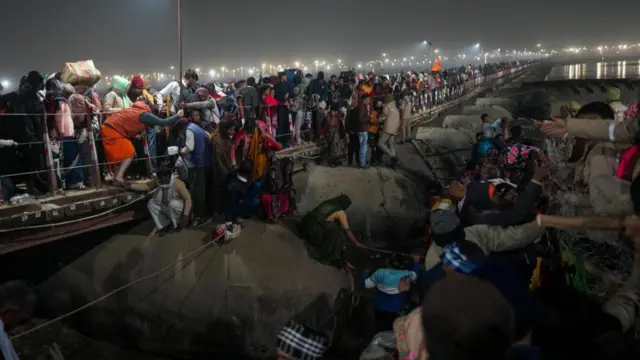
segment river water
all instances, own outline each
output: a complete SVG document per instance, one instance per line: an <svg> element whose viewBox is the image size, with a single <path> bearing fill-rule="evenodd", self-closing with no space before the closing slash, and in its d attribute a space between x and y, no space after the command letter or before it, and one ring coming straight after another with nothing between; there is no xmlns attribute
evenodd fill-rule
<svg viewBox="0 0 640 360"><path fill-rule="evenodd" d="M601 61L591 61L571 63L567 63L563 65L555 66L547 76L545 80L564 80L587 79L618 79L622 78L635 79L640 79L640 57L633 58L610 60L605 59Z"/></svg>

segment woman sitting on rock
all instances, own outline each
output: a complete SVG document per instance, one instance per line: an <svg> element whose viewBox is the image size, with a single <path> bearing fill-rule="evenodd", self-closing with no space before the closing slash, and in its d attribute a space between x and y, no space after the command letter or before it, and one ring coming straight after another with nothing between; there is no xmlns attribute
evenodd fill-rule
<svg viewBox="0 0 640 360"><path fill-rule="evenodd" d="M343 194L323 202L309 213L305 215L297 226L300 235L305 239L309 255L314 259L325 264L354 269L354 266L344 260L343 243L346 239L350 240L353 244L359 247L365 247L357 239L349 227L345 211L351 204L350 198Z"/></svg>

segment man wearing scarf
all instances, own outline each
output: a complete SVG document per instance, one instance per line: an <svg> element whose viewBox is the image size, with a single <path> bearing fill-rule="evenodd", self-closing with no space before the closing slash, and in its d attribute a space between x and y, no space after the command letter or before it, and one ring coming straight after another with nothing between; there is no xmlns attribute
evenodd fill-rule
<svg viewBox="0 0 640 360"><path fill-rule="evenodd" d="M147 206L150 214L158 231L162 230L172 225L176 230L179 226L183 228L187 226L192 206L192 200L184 182L183 182L167 168L159 168L157 174L157 184L153 187L157 189L148 202ZM153 188L148 189L153 191Z"/></svg>
<svg viewBox="0 0 640 360"><path fill-rule="evenodd" d="M216 101L210 94L208 89L204 87L199 87L196 91L197 101L190 103L184 105L185 109L196 109L200 110L202 123L202 127L206 129L216 127L220 121L220 113Z"/></svg>

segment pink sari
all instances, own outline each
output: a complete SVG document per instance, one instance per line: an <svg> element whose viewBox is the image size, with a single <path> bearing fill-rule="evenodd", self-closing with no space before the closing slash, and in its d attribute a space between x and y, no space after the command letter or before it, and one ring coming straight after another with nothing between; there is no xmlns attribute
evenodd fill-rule
<svg viewBox="0 0 640 360"><path fill-rule="evenodd" d="M277 100L273 96L269 95L265 97L265 102L268 107L266 109L267 118L265 120L269 123L269 127L267 135L275 139L277 132L277 128L278 124L277 119L277 111L275 111L276 107L278 104Z"/></svg>

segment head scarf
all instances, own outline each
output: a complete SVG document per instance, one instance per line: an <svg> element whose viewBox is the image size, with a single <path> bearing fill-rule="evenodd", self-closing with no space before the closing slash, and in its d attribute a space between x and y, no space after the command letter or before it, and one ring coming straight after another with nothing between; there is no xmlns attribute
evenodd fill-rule
<svg viewBox="0 0 640 360"><path fill-rule="evenodd" d="M132 104L131 101L127 95L127 88L129 84L129 81L123 77L117 75L115 76L114 76L112 80L112 84L113 88L119 90L120 92L119 96L120 96L123 101L124 108L130 108Z"/></svg>
<svg viewBox="0 0 640 360"><path fill-rule="evenodd" d="M131 83L131 87L137 89L146 87L144 81L140 75L136 75L132 78Z"/></svg>
<svg viewBox="0 0 640 360"><path fill-rule="evenodd" d="M429 222L431 232L435 235L445 235L452 232L457 229L460 225L460 220L457 214L453 210L437 209L439 210L432 211L430 215Z"/></svg>
<svg viewBox="0 0 640 360"><path fill-rule="evenodd" d="M210 96L209 90L207 88L203 87L199 87L196 91L196 94L199 96L206 96L206 97Z"/></svg>
<svg viewBox="0 0 640 360"><path fill-rule="evenodd" d="M286 355L291 359L296 360L312 360L321 359L328 347L329 343L327 336L295 321L291 321L281 329L276 342L276 346L278 351Z"/></svg>
<svg viewBox="0 0 640 360"><path fill-rule="evenodd" d="M607 97L609 102L615 102L620 101L621 97L621 91L620 89L615 87L612 87L607 89Z"/></svg>
<svg viewBox="0 0 640 360"><path fill-rule="evenodd" d="M514 143L505 147L502 152L502 165L507 169L523 169L527 166L528 160L532 153L536 153L541 159L544 155L542 150L536 147L526 145L518 143Z"/></svg>

